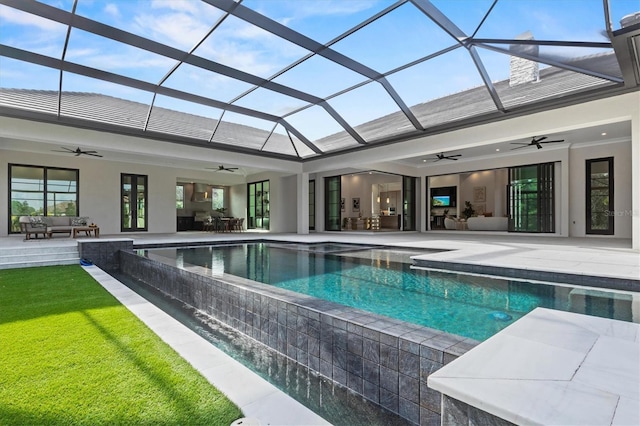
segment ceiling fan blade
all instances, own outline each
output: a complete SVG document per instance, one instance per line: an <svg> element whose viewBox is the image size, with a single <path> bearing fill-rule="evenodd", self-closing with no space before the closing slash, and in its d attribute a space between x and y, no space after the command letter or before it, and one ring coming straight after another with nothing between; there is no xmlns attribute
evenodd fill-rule
<svg viewBox="0 0 640 426"><path fill-rule="evenodd" d="M520 144L518 145L523 145L515 148L510 149L512 150L516 150L519 149L526 148L532 144Z"/></svg>
<svg viewBox="0 0 640 426"><path fill-rule="evenodd" d="M96 153L88 152L83 152L86 154L91 156L102 157L103 157L103 156Z"/></svg>
<svg viewBox="0 0 640 426"><path fill-rule="evenodd" d="M540 137L536 139L535 135L532 139L532 144L537 144L542 141L546 139L548 138L545 136Z"/></svg>
<svg viewBox="0 0 640 426"><path fill-rule="evenodd" d="M549 141L539 142L542 143L555 143L564 142L564 140L551 140L553 141Z"/></svg>
<svg viewBox="0 0 640 426"><path fill-rule="evenodd" d="M512 144L525 146L529 146L533 144L531 143L510 143Z"/></svg>
<svg viewBox="0 0 640 426"><path fill-rule="evenodd" d="M51 150L54 152L62 152L64 153L75 152L75 150L72 150L64 147L60 147L64 150Z"/></svg>

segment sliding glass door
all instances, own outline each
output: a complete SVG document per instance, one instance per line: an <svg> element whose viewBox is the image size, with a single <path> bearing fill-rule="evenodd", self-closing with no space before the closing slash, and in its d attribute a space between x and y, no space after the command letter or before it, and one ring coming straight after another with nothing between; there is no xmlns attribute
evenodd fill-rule
<svg viewBox="0 0 640 426"><path fill-rule="evenodd" d="M248 220L247 229L260 229L269 230L270 224L270 208L269 204L270 194L270 185L268 180L248 184L248 204Z"/></svg>
<svg viewBox="0 0 640 426"><path fill-rule="evenodd" d="M509 184L508 189L509 211L509 232L555 233L554 173L554 163L539 164L509 168Z"/></svg>
<svg viewBox="0 0 640 426"><path fill-rule="evenodd" d="M415 213L416 209L416 177L404 176L402 177L403 191L403 215L402 230L407 231L412 231L416 230L416 217Z"/></svg>
<svg viewBox="0 0 640 426"><path fill-rule="evenodd" d="M325 178L325 231L341 231L341 177L338 176Z"/></svg>
<svg viewBox="0 0 640 426"><path fill-rule="evenodd" d="M309 230L315 230L315 180L310 180L309 183L308 203L309 209L308 214L309 212Z"/></svg>

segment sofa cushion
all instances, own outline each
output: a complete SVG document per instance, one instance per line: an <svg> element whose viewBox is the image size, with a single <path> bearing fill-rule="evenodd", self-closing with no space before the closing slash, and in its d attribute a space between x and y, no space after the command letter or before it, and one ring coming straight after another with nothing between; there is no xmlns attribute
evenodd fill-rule
<svg viewBox="0 0 640 426"><path fill-rule="evenodd" d="M35 228L46 228L47 226L42 217L38 216L33 216L29 218L30 227Z"/></svg>
<svg viewBox="0 0 640 426"><path fill-rule="evenodd" d="M52 216L51 218L50 216L51 222L51 226L57 227L58 226L69 226L70 224L70 217L62 216Z"/></svg>

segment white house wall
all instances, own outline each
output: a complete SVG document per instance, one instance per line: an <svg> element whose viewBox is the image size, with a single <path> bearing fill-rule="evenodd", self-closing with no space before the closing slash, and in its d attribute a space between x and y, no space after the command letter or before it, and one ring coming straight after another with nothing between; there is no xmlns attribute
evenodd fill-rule
<svg viewBox="0 0 640 426"><path fill-rule="evenodd" d="M247 183L253 183L268 180L269 184L270 232L290 232L295 233L297 229L297 178L295 174L288 174L268 172L251 175L247 177Z"/></svg>
<svg viewBox="0 0 640 426"><path fill-rule="evenodd" d="M570 177L572 184L570 199L570 236L581 237L586 236L586 160L602 158L613 157L614 165L614 211L616 215L614 219L614 237L621 238L630 238L632 231L632 196L631 192L632 184L632 168L631 141L598 145L592 145L584 147L577 146L570 150Z"/></svg>
<svg viewBox="0 0 640 426"><path fill-rule="evenodd" d="M176 232L176 206L175 191L177 170L158 166L113 162L85 157L47 155L10 151L0 151L2 157L0 172L3 177L8 176L8 163L16 164L79 169L79 213L83 216L88 216L100 226L102 234L120 234L120 195L121 173L148 175L148 197L147 201L148 215L148 233ZM0 213L0 222L4 224L1 235L7 236L8 208L1 208ZM2 184L3 200L8 200L8 184Z"/></svg>

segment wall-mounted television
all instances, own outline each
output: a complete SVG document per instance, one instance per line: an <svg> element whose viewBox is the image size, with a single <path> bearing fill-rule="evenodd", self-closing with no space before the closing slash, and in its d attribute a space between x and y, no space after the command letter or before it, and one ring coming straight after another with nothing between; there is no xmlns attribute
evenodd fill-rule
<svg viewBox="0 0 640 426"><path fill-rule="evenodd" d="M435 207L450 207L451 205L451 196L447 195L437 195L432 197L432 206Z"/></svg>
<svg viewBox="0 0 640 426"><path fill-rule="evenodd" d="M431 204L432 208L450 208L448 207L456 208L457 191L457 187L452 186L450 187L441 187L431 188L430 192Z"/></svg>

